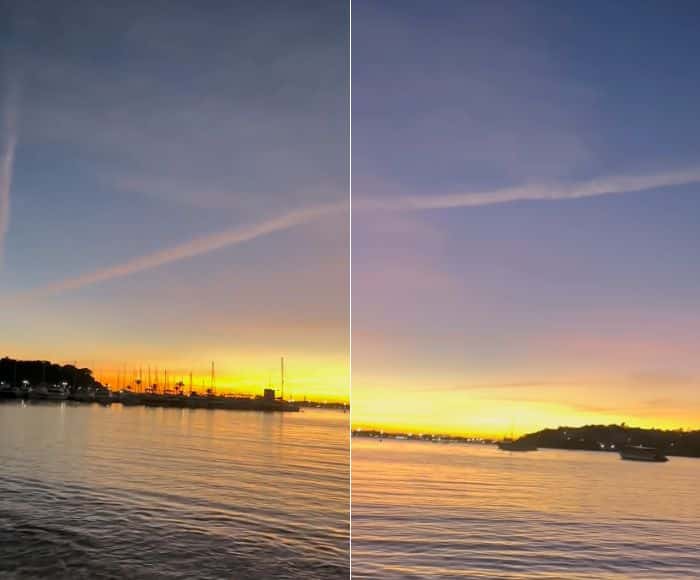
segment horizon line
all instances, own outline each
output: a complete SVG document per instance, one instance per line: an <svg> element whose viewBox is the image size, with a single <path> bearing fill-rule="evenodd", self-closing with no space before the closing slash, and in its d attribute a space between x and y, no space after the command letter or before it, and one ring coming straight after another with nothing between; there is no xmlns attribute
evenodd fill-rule
<svg viewBox="0 0 700 580"><path fill-rule="evenodd" d="M351 425L351 432L376 432L390 436L403 435L414 439L427 436L434 437L450 437L488 439L494 439L499 437L493 434L485 435L484 432L480 434L476 432L461 432L441 431L430 428L423 429L417 428L410 430L404 430L407 428L392 428L386 429L373 425ZM600 426L604 427L617 426L627 429L634 429L664 431L674 432L678 431L689 432L700 432L700 425L693 427L682 426L673 428L653 427L644 427L631 425L625 421L618 423L587 423L579 425L560 425L556 427L543 427L534 431L528 432L524 432L516 437L521 437L546 430L575 429Z"/></svg>

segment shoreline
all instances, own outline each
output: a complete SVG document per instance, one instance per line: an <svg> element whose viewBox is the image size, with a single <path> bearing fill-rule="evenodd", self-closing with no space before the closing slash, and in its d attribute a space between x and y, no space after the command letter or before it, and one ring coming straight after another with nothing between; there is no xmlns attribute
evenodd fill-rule
<svg viewBox="0 0 700 580"><path fill-rule="evenodd" d="M348 406L341 403L294 402L268 397L244 397L232 395L198 395L142 393L123 392L119 393L108 392L104 393L87 395L82 393L57 396L45 395L24 395L8 397L0 397L0 403L22 402L26 404L43 404L68 403L74 405L88 405L97 404L103 406L110 406L114 404L120 404L126 407L133 406L162 408L198 409L265 412L299 412L303 408L309 408L339 410L347 413Z"/></svg>
<svg viewBox="0 0 700 580"><path fill-rule="evenodd" d="M661 448L666 456L700 459L700 430L687 431L681 430L665 430L630 427L623 425L589 425L581 427L560 427L556 429L546 429L517 438L518 442L533 444L537 448L570 451L587 451L605 453L617 453L621 447L629 445L640 445ZM351 430L352 438L358 437L379 440L417 441L440 444L497 445L506 439L484 438L486 437L396 432L386 432L375 429L355 428Z"/></svg>

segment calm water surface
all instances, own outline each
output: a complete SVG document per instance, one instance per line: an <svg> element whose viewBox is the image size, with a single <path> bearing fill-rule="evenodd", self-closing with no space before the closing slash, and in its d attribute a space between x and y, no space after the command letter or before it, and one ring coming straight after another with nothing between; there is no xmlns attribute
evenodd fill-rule
<svg viewBox="0 0 700 580"><path fill-rule="evenodd" d="M349 445L347 415L335 411L305 410L300 413L283 414L67 404L25 404L13 402L0 405L0 578L348 578Z"/></svg>
<svg viewBox="0 0 700 580"><path fill-rule="evenodd" d="M478 446L354 438L353 443L352 578L599 579L700 579L700 459L671 458L667 464L656 464L622 461L616 454L551 450L528 453L508 453L491 446Z"/></svg>

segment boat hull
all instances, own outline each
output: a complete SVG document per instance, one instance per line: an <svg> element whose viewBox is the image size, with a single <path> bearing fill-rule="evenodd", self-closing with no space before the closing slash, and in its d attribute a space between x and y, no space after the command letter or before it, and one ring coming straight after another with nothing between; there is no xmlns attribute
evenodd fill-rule
<svg viewBox="0 0 700 580"><path fill-rule="evenodd" d="M523 442L509 442L499 442L498 445L499 449L506 451L520 452L537 451L537 446L535 445Z"/></svg>
<svg viewBox="0 0 700 580"><path fill-rule="evenodd" d="M629 446L630 447L623 448L619 451L621 459L633 461L652 462L658 463L668 461L668 458L663 453L656 449L652 448Z"/></svg>

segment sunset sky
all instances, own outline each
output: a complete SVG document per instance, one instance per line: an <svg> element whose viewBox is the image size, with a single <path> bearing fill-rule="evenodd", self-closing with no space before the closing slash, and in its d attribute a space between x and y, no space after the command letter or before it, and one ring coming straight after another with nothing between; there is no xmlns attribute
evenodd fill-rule
<svg viewBox="0 0 700 580"><path fill-rule="evenodd" d="M348 2L324 0L291 7L288 3L176 2L85 2L3 2L0 29L0 306L3 311L0 354L22 358L40 358L89 366L114 384L118 368L132 375L136 366L166 368L173 375L194 371L196 383L216 360L218 386L257 392L269 382L279 383L279 356L286 356L288 391L292 396L348 400L348 18Z"/></svg>
<svg viewBox="0 0 700 580"><path fill-rule="evenodd" d="M584 2L421 2L353 0L353 394L353 424L393 429L509 435L542 428L598 422L667 427L700 427L700 227L700 90L695 61L700 49L700 12L696 3Z"/></svg>

